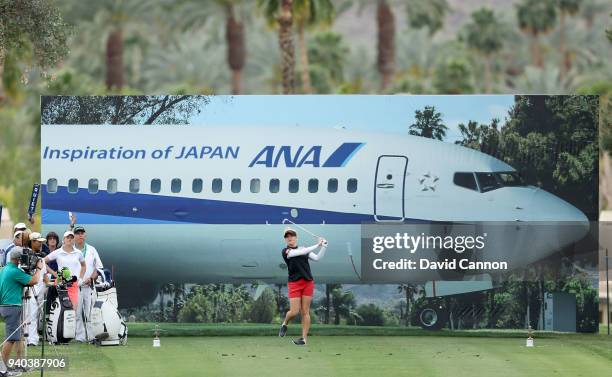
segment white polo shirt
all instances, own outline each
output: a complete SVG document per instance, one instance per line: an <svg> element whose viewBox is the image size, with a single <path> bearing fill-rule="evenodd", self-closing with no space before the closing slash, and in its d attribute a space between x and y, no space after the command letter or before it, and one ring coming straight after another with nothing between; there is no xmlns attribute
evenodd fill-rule
<svg viewBox="0 0 612 377"><path fill-rule="evenodd" d="M80 262L85 260L82 254L78 249L74 248L72 252L65 251L63 247L50 253L47 257L49 261L56 261L58 266L58 270L60 270L64 267L68 268L73 276L79 277L80 275L81 266Z"/></svg>
<svg viewBox="0 0 612 377"><path fill-rule="evenodd" d="M103 265L100 258L96 248L89 244L85 242L83 250L80 250L83 255L85 260L86 270L83 278L84 280L90 277L96 269L99 270L103 269ZM74 247L79 250L76 246Z"/></svg>

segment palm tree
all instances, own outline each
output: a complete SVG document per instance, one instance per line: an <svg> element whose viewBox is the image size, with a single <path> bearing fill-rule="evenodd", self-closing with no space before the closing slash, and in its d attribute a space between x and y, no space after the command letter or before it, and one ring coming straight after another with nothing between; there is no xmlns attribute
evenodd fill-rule
<svg viewBox="0 0 612 377"><path fill-rule="evenodd" d="M491 93L491 64L492 56L502 48L504 35L502 26L495 16L494 11L484 8L479 9L471 14L472 21L466 25L466 39L468 46L474 49L484 57L485 75L485 93Z"/></svg>
<svg viewBox="0 0 612 377"><path fill-rule="evenodd" d="M344 291L340 288L334 288L331 294L332 296L332 305L334 313L334 324L339 326L341 317L347 318L351 316L356 303L353 293L350 291Z"/></svg>
<svg viewBox="0 0 612 377"><path fill-rule="evenodd" d="M444 18L450 9L447 0L429 0L425 1L421 0L405 0L406 9L408 14L408 21L410 26L417 29L427 27L430 35L434 34L444 26Z"/></svg>
<svg viewBox="0 0 612 377"><path fill-rule="evenodd" d="M144 20L153 17L162 0L158 0L154 3L146 0L134 0L130 1L118 0L100 0L95 2L73 1L62 3L67 19L77 19L81 22L92 22L103 29L98 29L98 33L105 36L105 82L107 89L119 91L125 84L124 69L124 40L127 35L131 36L142 32Z"/></svg>
<svg viewBox="0 0 612 377"><path fill-rule="evenodd" d="M392 9L387 0L378 0L377 7L377 57L377 67L381 77L381 91L386 90L390 83L395 71L395 17Z"/></svg>
<svg viewBox="0 0 612 377"><path fill-rule="evenodd" d="M421 291L418 286L410 284L401 284L397 287L399 293L405 293L406 302L405 321L405 326L409 326L412 313L412 304L414 300L415 295L416 295Z"/></svg>
<svg viewBox="0 0 612 377"><path fill-rule="evenodd" d="M554 25L556 17L556 11L555 0L523 0L517 7L517 15L519 26L531 39L531 49L533 64L538 67L543 67L543 59L539 42L539 36L550 31Z"/></svg>
<svg viewBox="0 0 612 377"><path fill-rule="evenodd" d="M578 11L582 0L557 0L559 9L559 40L560 66L560 77L563 78L570 67L571 63L570 59L565 47L565 19L567 15L571 16L575 15Z"/></svg>
<svg viewBox="0 0 612 377"><path fill-rule="evenodd" d="M300 64L300 70L302 86L304 93L312 93L312 89L309 66L308 53L308 49L306 44L305 31L306 27L312 27L320 25L330 25L335 16L335 11L334 6L331 0L293 0L293 14L298 33L298 40Z"/></svg>
<svg viewBox="0 0 612 377"><path fill-rule="evenodd" d="M265 17L270 25L277 25L279 29L279 44L281 52L281 67L283 94L293 94L295 90L295 79L294 75L295 65L295 53L292 34L293 22L293 0L258 0L257 5L263 12Z"/></svg>
<svg viewBox="0 0 612 377"><path fill-rule="evenodd" d="M235 12L235 4L240 0L217 0L225 7L226 21L226 29L227 57L227 61L232 73L232 94L239 94L242 92L241 79L242 70L244 67L246 59L245 34L244 29L244 22L236 17Z"/></svg>
<svg viewBox="0 0 612 377"><path fill-rule="evenodd" d="M448 128L442 123L441 113L437 112L434 106L425 106L424 110L415 110L415 116L416 122L410 126L409 134L412 135L441 140L446 136L446 131Z"/></svg>

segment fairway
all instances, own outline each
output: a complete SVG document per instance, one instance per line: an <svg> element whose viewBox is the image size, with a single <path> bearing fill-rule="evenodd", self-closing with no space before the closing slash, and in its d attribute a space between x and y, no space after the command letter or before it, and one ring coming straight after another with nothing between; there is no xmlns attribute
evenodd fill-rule
<svg viewBox="0 0 612 377"><path fill-rule="evenodd" d="M271 336L215 337L162 337L162 348L152 348L150 338L131 338L127 346L100 348L78 344L46 348L47 355L61 355L69 357L69 372L45 372L50 376L151 376L188 375L223 376L287 376L291 369L290 376L403 376L410 375L422 377L437 376L459 376L472 377L476 375L517 377L524 376L609 376L612 363L612 340L602 336L578 336L537 339L535 349L524 348L524 339L516 338L409 336L313 336L308 347L298 347L291 344L290 339ZM30 355L40 352L40 348L31 349Z"/></svg>

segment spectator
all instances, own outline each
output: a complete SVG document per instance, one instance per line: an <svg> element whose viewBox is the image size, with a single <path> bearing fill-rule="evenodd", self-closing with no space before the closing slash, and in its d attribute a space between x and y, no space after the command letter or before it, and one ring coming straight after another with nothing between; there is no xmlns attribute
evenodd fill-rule
<svg viewBox="0 0 612 377"><path fill-rule="evenodd" d="M60 247L60 243L58 234L54 232L49 232L46 237L47 242L46 243L48 251L46 254L47 255ZM55 271L57 271L57 265L56 261L48 262L48 266Z"/></svg>
<svg viewBox="0 0 612 377"><path fill-rule="evenodd" d="M19 223L14 226L14 238L12 243L8 245L6 249L1 251L3 252L0 255L0 265L4 266L6 263L6 255L16 246L22 246L21 236L22 232L28 229L24 223Z"/></svg>

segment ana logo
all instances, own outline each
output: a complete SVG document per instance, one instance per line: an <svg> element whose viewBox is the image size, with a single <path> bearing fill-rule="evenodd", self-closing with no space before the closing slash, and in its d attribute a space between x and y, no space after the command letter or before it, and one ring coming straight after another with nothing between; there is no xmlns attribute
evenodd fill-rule
<svg viewBox="0 0 612 377"><path fill-rule="evenodd" d="M323 147L319 145L310 147L302 146L267 146L262 149L248 166L262 165L269 168L281 166L284 167L300 167L309 165L313 167L344 167L354 155L365 143L346 142L341 145L321 164L321 155Z"/></svg>

